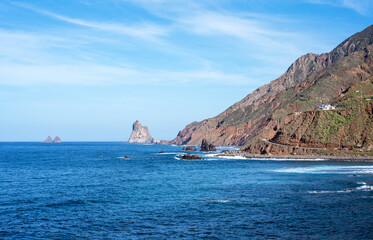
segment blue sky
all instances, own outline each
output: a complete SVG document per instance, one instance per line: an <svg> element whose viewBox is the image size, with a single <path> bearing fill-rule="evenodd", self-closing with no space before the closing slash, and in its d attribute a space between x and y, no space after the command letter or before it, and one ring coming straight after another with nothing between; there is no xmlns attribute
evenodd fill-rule
<svg viewBox="0 0 373 240"><path fill-rule="evenodd" d="M349 36L373 24L373 0L239 0L235 1L221 0L188 1L170 0L114 0L14 1L0 0L0 141L39 141L49 136L59 135L65 141L126 141L130 135L132 123L136 120L148 126L154 138L171 140L188 123L215 116L260 86L280 76L298 57L309 52L319 53L328 52Z"/></svg>

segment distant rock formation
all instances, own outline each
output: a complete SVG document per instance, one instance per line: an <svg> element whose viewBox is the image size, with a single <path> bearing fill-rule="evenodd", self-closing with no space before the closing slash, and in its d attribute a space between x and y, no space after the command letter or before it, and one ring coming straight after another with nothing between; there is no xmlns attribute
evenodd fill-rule
<svg viewBox="0 0 373 240"><path fill-rule="evenodd" d="M52 140L51 136L49 136L42 142L45 143L53 143L53 138Z"/></svg>
<svg viewBox="0 0 373 240"><path fill-rule="evenodd" d="M54 140L50 137L52 136L48 136L47 139L44 140L43 143L60 143L62 142L60 137L58 136L55 137Z"/></svg>
<svg viewBox="0 0 373 240"><path fill-rule="evenodd" d="M201 147L201 151L216 151L216 147L213 145L208 143L206 139L203 139L202 142Z"/></svg>
<svg viewBox="0 0 373 240"><path fill-rule="evenodd" d="M130 137L128 141L130 143L159 143L160 141L156 139L152 138L152 137L148 129L148 127L144 126L142 126L140 122L137 120L133 125L133 130Z"/></svg>

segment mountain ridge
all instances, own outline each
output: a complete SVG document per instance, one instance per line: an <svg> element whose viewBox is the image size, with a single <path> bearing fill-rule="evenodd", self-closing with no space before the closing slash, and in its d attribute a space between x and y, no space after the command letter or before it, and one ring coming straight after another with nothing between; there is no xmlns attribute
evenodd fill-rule
<svg viewBox="0 0 373 240"><path fill-rule="evenodd" d="M285 124L287 114L294 112L312 110L324 103L328 103L348 89L351 85L361 82L372 76L373 56L373 25L346 39L329 53L318 54L310 53L303 55L290 65L286 72L278 78L257 89L215 117L192 123L183 128L171 143L176 144L196 145L204 138L216 145L233 145L246 146L252 144L260 138L273 138L279 128Z"/></svg>

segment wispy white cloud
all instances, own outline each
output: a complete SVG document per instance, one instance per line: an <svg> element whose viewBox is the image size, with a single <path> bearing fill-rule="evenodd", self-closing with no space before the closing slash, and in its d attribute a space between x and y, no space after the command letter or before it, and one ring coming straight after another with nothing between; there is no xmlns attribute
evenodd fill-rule
<svg viewBox="0 0 373 240"><path fill-rule="evenodd" d="M208 35L233 38L241 40L249 44L254 44L258 46L264 46L268 49L272 49L276 48L294 52L297 46L293 44L295 40L299 39L302 35L291 32L280 31L271 26L258 17L252 17L234 16L228 13L202 12L188 17L178 19L179 22L186 31L190 31L196 34L203 35Z"/></svg>
<svg viewBox="0 0 373 240"><path fill-rule="evenodd" d="M65 16L58 14L42 9L37 8L27 4L19 3L12 2L13 5L31 10L49 17L65 22L76 25L93 29L101 31L105 31L117 34L121 34L148 40L156 40L157 37L167 35L168 31L167 27L162 26L146 22L137 24L132 26L116 23L110 23L89 21Z"/></svg>
<svg viewBox="0 0 373 240"><path fill-rule="evenodd" d="M369 0L307 0L307 2L315 4L331 5L331 6L347 8L351 9L356 12L362 15L372 15L373 9L373 1Z"/></svg>
<svg viewBox="0 0 373 240"><path fill-rule="evenodd" d="M250 85L252 80L240 74L228 74L217 70L209 69L186 71L155 70L137 69L125 67L117 67L101 65L87 65L83 64L77 65L33 65L11 64L2 64L0 67L0 85L11 86L70 85L104 86L107 85L111 86L122 85L138 85L155 86L172 85L179 86L184 84L207 85L211 84L228 85Z"/></svg>
<svg viewBox="0 0 373 240"><path fill-rule="evenodd" d="M194 67L186 67L182 72L165 66L161 69L142 66L137 63L131 66L123 62L124 58L112 65L106 64L101 61L106 52L98 53L90 45L88 51L83 50L86 44L85 39L78 36L68 37L55 36L0 31L0 39L4 44L0 48L0 84L5 85L64 84L96 85L131 84L181 84L196 83L201 85L213 83L224 85L251 85L259 82L263 83L264 79L256 79L259 74L245 76L251 66L245 67L234 74L227 72L222 63L214 61L213 57L201 54L199 47L184 46L174 39L175 36L191 36L199 41L208 42L218 38L221 43L217 44L219 51L226 51L225 45L229 45L238 52L251 58L256 58L259 63L254 68L269 62L273 65L274 73L279 72L280 67L285 70L288 64L302 54L306 53L303 48L305 39L312 42L312 37L302 33L289 31L279 30L273 22L292 22L288 19L280 16L271 16L254 13L232 13L226 10L208 11L204 6L193 1L183 4L179 1L159 0L146 1L140 0L132 0L147 9L154 15L167 20L171 25L160 25L149 22L129 26L117 23L107 23L90 21L69 17L29 5L13 3L13 5L31 10L40 14L72 24L90 29L126 35L142 39L151 40L157 39L155 47L152 41L152 51L163 51L164 53L177 55L181 58L197 60L200 64L194 64ZM97 41L115 41L120 39L91 34L89 39L90 43ZM58 53L54 54L54 50L67 48L71 54ZM122 43L115 46L117 49L122 47ZM215 49L206 49L208 53ZM124 60L131 62L130 57ZM273 80L271 77L265 81Z"/></svg>
<svg viewBox="0 0 373 240"><path fill-rule="evenodd" d="M224 4L229 6L228 1L221 1L217 2L208 0L204 1L188 1L185 5L185 1L173 0L121 0L125 2L131 2L137 4L158 17L166 19L174 23L172 30L187 33L200 37L208 37L226 42L227 45L234 46L238 49L245 45L245 49L250 56L254 57L261 54L277 55L281 52L281 59L292 58L307 53L307 49L327 49L330 47L319 41L316 33L311 33L305 30L290 28L291 24L298 21L283 15L267 14L254 12L242 11L236 9L232 11L228 8L223 8ZM247 51L249 46L251 46L250 51Z"/></svg>

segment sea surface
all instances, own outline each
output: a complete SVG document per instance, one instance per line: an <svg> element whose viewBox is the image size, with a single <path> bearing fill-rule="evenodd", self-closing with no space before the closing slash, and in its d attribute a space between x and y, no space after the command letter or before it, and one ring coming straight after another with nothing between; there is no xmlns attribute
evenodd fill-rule
<svg viewBox="0 0 373 240"><path fill-rule="evenodd" d="M111 142L81 143L56 144L36 143L0 143L0 239L273 239L373 239L373 164L361 162L260 160L219 158L212 153L200 154L208 161L180 161L181 147L176 146L128 144ZM168 154L158 154L161 150Z"/></svg>

